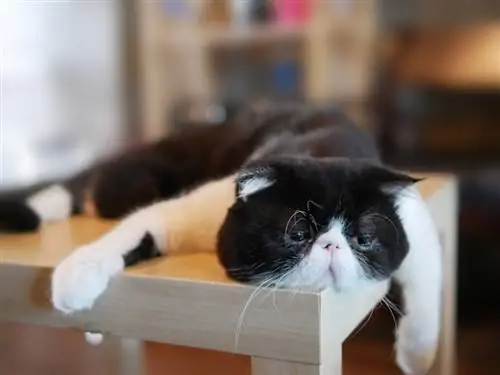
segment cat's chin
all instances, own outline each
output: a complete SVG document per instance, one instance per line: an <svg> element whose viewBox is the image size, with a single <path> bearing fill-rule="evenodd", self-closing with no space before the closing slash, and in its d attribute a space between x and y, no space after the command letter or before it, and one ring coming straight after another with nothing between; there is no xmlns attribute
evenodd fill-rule
<svg viewBox="0 0 500 375"><path fill-rule="evenodd" d="M358 293L359 291L369 287L377 283L377 281L372 279L365 278L361 278L354 280L348 280L336 279L333 275L331 280L330 286L335 292L340 293Z"/></svg>
<svg viewBox="0 0 500 375"><path fill-rule="evenodd" d="M362 277L354 279L343 279L335 276L335 272L329 267L319 279L316 275L307 275L301 270L297 270L298 272L292 274L286 278L280 278L280 276L276 276L275 279L280 280L275 283L269 282L269 278L261 278L257 277L241 279L232 277L229 275L233 280L258 287L265 285L268 287L277 287L283 289L289 289L313 292L324 291L322 290L331 289L337 293L356 293L365 288L369 287L377 282L376 280Z"/></svg>

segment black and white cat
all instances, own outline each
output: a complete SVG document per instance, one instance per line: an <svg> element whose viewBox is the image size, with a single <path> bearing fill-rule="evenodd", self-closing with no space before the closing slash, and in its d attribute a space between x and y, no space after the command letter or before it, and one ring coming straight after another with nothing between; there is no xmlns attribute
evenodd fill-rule
<svg viewBox="0 0 500 375"><path fill-rule="evenodd" d="M244 282L257 281L270 276L280 278L287 275L284 284L310 284L317 287L332 287L343 290L361 287L363 283L386 279L399 268L408 253L409 245L402 218L399 214L402 192L417 181L410 177L364 162L349 159L331 158L285 157L254 162L244 168L237 177L237 200L229 210L225 221L219 233L219 255L221 262L229 271L231 277Z"/></svg>
<svg viewBox="0 0 500 375"><path fill-rule="evenodd" d="M285 157L273 159L266 159L250 163L236 177L236 200L229 210L218 235L218 256L231 278L244 282L275 284L289 288L333 288L339 292L359 290L371 283L392 278L401 285L405 303L405 316L401 319L397 333L397 363L406 374L423 374L428 370L434 359L438 339L441 298L441 251L434 222L414 185L418 180L367 161L350 158L330 158Z"/></svg>
<svg viewBox="0 0 500 375"><path fill-rule="evenodd" d="M414 185L419 181L404 174L390 170L381 163L373 140L339 113L301 106L288 107L251 111L238 134L239 140L223 148L242 156L238 166L194 179L184 186L191 190L182 195L160 195L164 200L141 208L127 216L103 237L76 250L57 266L52 276L52 300L55 308L67 314L90 308L106 290L113 277L126 267L157 256L192 251L217 251L221 263L230 277L243 282L260 283L264 281L288 288L333 288L339 292L361 288L368 284L392 278L401 285L405 304L405 316L401 319L397 333L397 363L406 374L423 374L432 363L438 342L441 300L441 251L435 226L425 205ZM158 175L162 185L167 186L170 178L176 184L182 173L169 174L168 168ZM230 151L217 155L219 161L230 157ZM118 189L118 185L105 187L110 191ZM138 173L138 181L143 181L144 173Z"/></svg>

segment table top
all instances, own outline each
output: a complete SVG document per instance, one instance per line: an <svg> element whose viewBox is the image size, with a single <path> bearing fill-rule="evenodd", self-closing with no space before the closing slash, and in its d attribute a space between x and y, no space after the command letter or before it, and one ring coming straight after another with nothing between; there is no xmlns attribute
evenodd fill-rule
<svg viewBox="0 0 500 375"><path fill-rule="evenodd" d="M24 266L38 268L52 268L67 256L72 250L97 238L115 225L115 222L86 217L73 217L69 220L44 224L38 233L30 234L0 234L0 267L10 265ZM193 280L231 283L226 276L213 254L199 254L179 255L152 260L136 266L126 271L130 274L166 278L183 278Z"/></svg>
<svg viewBox="0 0 500 375"><path fill-rule="evenodd" d="M0 319L102 332L144 340L161 342L315 364L322 363L327 352L320 348L329 340L343 341L387 292L388 282L383 282L353 294L341 293L337 294L332 291L302 292L282 290L258 291L253 287L236 283L226 277L214 254L191 254L159 258L128 269L124 274L114 278L105 294L98 300L92 310L67 317L54 310L50 302L50 279L52 268L74 249L98 237L113 226L114 222L81 217L76 217L66 221L44 224L39 233L23 235L0 234ZM432 176L418 184L423 198L430 199L452 182L448 176ZM333 331L326 342L322 336L325 331Z"/></svg>

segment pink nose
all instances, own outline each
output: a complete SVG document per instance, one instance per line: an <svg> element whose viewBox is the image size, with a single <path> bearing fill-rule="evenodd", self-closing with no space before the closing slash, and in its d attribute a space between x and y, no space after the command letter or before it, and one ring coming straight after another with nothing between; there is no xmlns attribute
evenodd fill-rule
<svg viewBox="0 0 500 375"><path fill-rule="evenodd" d="M324 249L328 251L332 251L334 249L338 250L339 248L340 250L340 245L336 244L335 245L331 243L329 243L324 246Z"/></svg>

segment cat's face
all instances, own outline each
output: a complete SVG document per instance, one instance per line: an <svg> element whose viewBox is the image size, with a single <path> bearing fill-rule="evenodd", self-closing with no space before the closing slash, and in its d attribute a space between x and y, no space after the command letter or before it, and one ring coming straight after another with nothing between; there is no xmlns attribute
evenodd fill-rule
<svg viewBox="0 0 500 375"><path fill-rule="evenodd" d="M339 290L347 290L367 282L388 278L399 266L408 252L408 242L397 211L397 199L402 190L416 182L412 178L377 166L344 160L326 160L282 158L267 162L262 161L249 165L237 177L237 201L230 209L219 234L218 252L220 260L229 276L239 281L257 283L268 283L288 287L303 287L320 288L332 286Z"/></svg>

